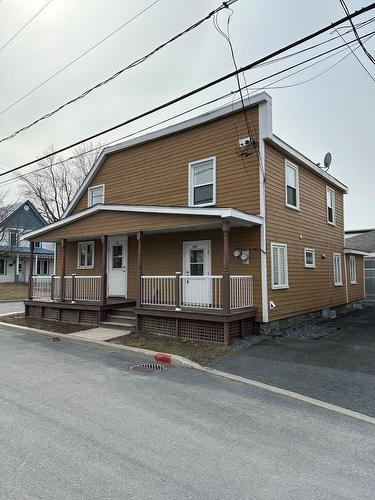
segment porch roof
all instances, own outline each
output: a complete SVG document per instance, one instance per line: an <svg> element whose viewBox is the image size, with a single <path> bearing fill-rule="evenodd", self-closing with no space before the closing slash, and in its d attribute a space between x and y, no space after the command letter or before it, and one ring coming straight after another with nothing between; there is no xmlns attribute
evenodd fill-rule
<svg viewBox="0 0 375 500"><path fill-rule="evenodd" d="M27 233L24 237L30 240L54 241L62 238L71 239L95 237L104 234L135 233L139 231L150 232L184 231L183 230L208 228L217 226L224 220L229 220L233 226L248 226L261 225L263 221L261 217L230 208L204 207L206 208L183 207L142 206L138 205L109 205L99 204L94 206L37 230Z"/></svg>

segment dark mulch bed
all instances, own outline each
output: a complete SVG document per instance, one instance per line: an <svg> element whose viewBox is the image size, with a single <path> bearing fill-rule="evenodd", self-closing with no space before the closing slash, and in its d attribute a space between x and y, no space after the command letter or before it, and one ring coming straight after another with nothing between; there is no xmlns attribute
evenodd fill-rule
<svg viewBox="0 0 375 500"><path fill-rule="evenodd" d="M87 325L68 323L54 321L48 320L42 320L34 318L25 318L24 314L17 314L15 315L4 316L0 317L0 321L2 322L44 330L62 334L67 334L91 329L94 327L91 325Z"/></svg>

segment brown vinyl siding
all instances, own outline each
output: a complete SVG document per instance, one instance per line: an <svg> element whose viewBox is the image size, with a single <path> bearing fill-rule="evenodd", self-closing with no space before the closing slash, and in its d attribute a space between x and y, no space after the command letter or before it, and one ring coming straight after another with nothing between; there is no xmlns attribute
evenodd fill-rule
<svg viewBox="0 0 375 500"><path fill-rule="evenodd" d="M357 284L350 284L350 266L349 264L350 256L346 254L347 283L348 281L348 303L353 302L364 298L364 267L363 269L364 260L362 256L355 255L356 267L356 278Z"/></svg>
<svg viewBox="0 0 375 500"><path fill-rule="evenodd" d="M199 126L109 155L105 160L90 184L92 186L105 184L105 204L159 205L164 206L188 206L188 162L216 156L216 205L220 207L234 207L249 213L259 214L259 166L256 152L246 158L240 157L237 150L239 137L248 137L243 113L236 113ZM258 139L258 106L247 110L253 138ZM87 209L87 189L74 209L73 213Z"/></svg>
<svg viewBox="0 0 375 500"><path fill-rule="evenodd" d="M273 148L270 144L266 144L266 222L267 244L267 261L269 300L274 302L276 307L269 312L270 321L345 303L346 299L343 245L344 247L343 224L343 192L335 187L335 208L336 226L327 223L326 204L326 190L327 182L307 168ZM271 285L271 262L270 255L272 242L287 244L289 288L274 290ZM300 211L285 207L285 158L299 166L299 189ZM333 253L340 253L342 257L342 268L343 286L334 286L333 267ZM304 268L304 248L314 248L316 255L316 268Z"/></svg>
<svg viewBox="0 0 375 500"><path fill-rule="evenodd" d="M171 275L178 271L182 272L183 260L183 241L211 240L211 274L216 275L222 275L223 269L223 237L221 228L211 230L156 234L145 234L142 241L143 264L143 275ZM258 312L258 320L260 320L261 308L261 286L259 244L259 227L252 228L233 228L230 232L229 238L230 254L230 274L253 275L254 279L254 304ZM95 240L95 254L94 269L77 269L77 241L68 241L66 249L66 274L89 275L101 275L101 240ZM137 262L137 243L135 235L129 236L128 245L128 298L136 298ZM251 249L251 260L249 265L243 264L232 255L235 248ZM57 245L57 274L61 273L61 246Z"/></svg>

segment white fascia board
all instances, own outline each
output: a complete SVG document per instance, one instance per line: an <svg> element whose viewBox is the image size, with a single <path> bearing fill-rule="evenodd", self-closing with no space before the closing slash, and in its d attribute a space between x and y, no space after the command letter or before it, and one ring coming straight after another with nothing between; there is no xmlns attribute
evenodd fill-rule
<svg viewBox="0 0 375 500"><path fill-rule="evenodd" d="M99 204L80 212L64 218L56 222L37 230L28 233L24 235L25 239L31 239L58 228L69 224L75 221L89 216L102 211L141 213L154 213L174 215L209 216L217 217L254 225L262 225L264 219L256 215L248 214L238 210L230 208L204 208L182 207L141 206L129 205L105 205Z"/></svg>
<svg viewBox="0 0 375 500"><path fill-rule="evenodd" d="M68 216L84 192L99 169L103 161L108 155L164 137L195 127L234 113L242 109L242 104L240 100L235 103L220 107L192 118L164 128L142 135L130 140L121 142L103 149L97 159L85 180L62 216L64 217ZM244 99L245 106L246 108L254 106L264 102L272 102L271 97L265 92L261 92L253 96Z"/></svg>
<svg viewBox="0 0 375 500"><path fill-rule="evenodd" d="M352 249L344 248L344 253L347 254L352 254L356 255L367 256L371 255L370 253L362 251Z"/></svg>
<svg viewBox="0 0 375 500"><path fill-rule="evenodd" d="M275 145L277 148L282 150L289 155L299 161L306 166L311 169L317 174L333 185L342 190L346 193L348 192L348 187L329 174L318 166L312 161L310 160L301 153L285 142L277 136L273 135L272 139L268 139L271 144Z"/></svg>

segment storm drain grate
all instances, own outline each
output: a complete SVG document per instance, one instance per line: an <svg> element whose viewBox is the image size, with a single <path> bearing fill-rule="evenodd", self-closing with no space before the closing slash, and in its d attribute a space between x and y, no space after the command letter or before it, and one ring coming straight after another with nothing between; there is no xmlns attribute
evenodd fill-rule
<svg viewBox="0 0 375 500"><path fill-rule="evenodd" d="M142 364L134 365L129 368L130 370L135 371L144 371L148 372L157 371L166 371L168 368L166 366L158 364L150 363L144 363Z"/></svg>

